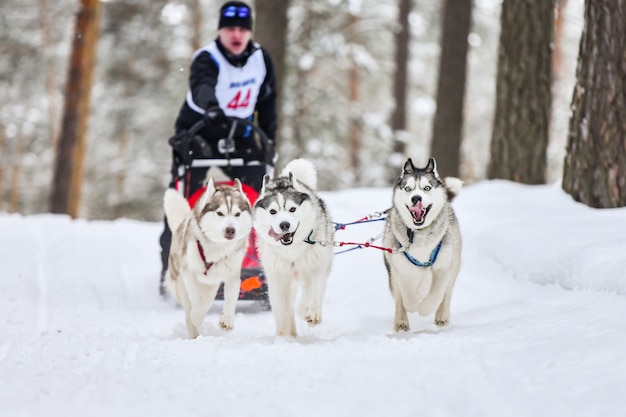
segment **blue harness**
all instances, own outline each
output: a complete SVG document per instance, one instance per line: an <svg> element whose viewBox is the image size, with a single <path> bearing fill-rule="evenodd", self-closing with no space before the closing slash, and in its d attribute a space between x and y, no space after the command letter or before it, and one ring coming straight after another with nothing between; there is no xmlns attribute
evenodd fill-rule
<svg viewBox="0 0 626 417"><path fill-rule="evenodd" d="M431 267L435 262L437 258L443 243L443 238L433 250L430 255L428 262L422 262L415 258L406 251L402 251L407 260L417 267ZM409 242L413 244L414 233L411 229L407 229L407 234L409 238ZM403 249L403 247L400 243L400 249Z"/></svg>
<svg viewBox="0 0 626 417"><path fill-rule="evenodd" d="M408 253L408 251L403 251L403 253L409 262L418 267L428 267L432 266L435 262L437 258L439 252L442 246L443 240L433 249L427 262L421 262Z"/></svg>

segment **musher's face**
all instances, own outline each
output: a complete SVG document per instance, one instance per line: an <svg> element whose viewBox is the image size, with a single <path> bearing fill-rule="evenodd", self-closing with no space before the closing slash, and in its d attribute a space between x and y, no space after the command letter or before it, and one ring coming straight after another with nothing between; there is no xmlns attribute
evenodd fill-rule
<svg viewBox="0 0 626 417"><path fill-rule="evenodd" d="M244 52L251 38L251 31L241 27L224 27L219 29L218 33L220 41L225 48L234 55L239 55Z"/></svg>

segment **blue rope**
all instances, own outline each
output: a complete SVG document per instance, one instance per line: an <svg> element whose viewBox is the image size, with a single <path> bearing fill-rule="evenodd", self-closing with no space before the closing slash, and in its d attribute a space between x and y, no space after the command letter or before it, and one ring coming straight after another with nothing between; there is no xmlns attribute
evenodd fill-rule
<svg viewBox="0 0 626 417"><path fill-rule="evenodd" d="M385 221L387 217L382 217L382 215L387 214L390 209L386 209L382 214L378 214L367 216L370 217L378 217L376 218L367 218L347 223L342 223L332 222L335 226L335 231L344 230L346 227L351 225L367 223L379 221ZM364 248L366 246L360 245L354 247L340 251L334 253L334 255L346 253L355 250Z"/></svg>
<svg viewBox="0 0 626 417"><path fill-rule="evenodd" d="M335 231L342 230L351 225L366 223L386 220L386 218L377 218L379 219L375 219L363 220L354 222L346 223L339 223L333 222L335 225Z"/></svg>
<svg viewBox="0 0 626 417"><path fill-rule="evenodd" d="M436 247L432 251L428 262L421 262L412 256L406 251L403 252L406 258L414 265L418 267L429 267L433 265L437 258L443 242L443 238Z"/></svg>
<svg viewBox="0 0 626 417"><path fill-rule="evenodd" d="M346 253L354 250L361 249L365 246L359 245L358 246L347 249L340 251L334 253L334 255L336 255Z"/></svg>

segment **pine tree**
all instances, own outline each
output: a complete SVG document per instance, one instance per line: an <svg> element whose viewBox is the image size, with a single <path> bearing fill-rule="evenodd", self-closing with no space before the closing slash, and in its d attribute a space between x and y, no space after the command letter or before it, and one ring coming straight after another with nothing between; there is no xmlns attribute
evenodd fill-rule
<svg viewBox="0 0 626 417"><path fill-rule="evenodd" d="M586 0L585 5L585 26L581 40L575 86L572 102L573 113L570 122L567 150L564 167L563 188L576 200L593 207L602 208L621 207L626 206L626 0Z"/></svg>

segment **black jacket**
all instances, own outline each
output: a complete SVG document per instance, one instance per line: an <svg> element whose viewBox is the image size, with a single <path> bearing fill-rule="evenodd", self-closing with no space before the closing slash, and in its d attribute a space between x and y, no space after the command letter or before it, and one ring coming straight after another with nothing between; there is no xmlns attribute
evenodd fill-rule
<svg viewBox="0 0 626 417"><path fill-rule="evenodd" d="M255 109L258 125L271 140L275 138L277 123L276 100L277 95L274 68L270 56L264 49L251 41L243 54L236 56L229 53L216 38L217 46L227 60L236 67L243 67L249 58L256 50L261 49L266 67L266 75L261 86ZM195 104L205 109L218 104L215 94L215 87L217 83L219 68L208 52L204 51L196 56L190 67L189 86ZM180 110L175 127L177 132L184 131L203 118L203 115L191 109L185 100ZM201 131L201 135L211 144L228 135L228 126L207 126ZM245 129L240 129L236 136L240 136ZM222 109L225 104L221 103Z"/></svg>

